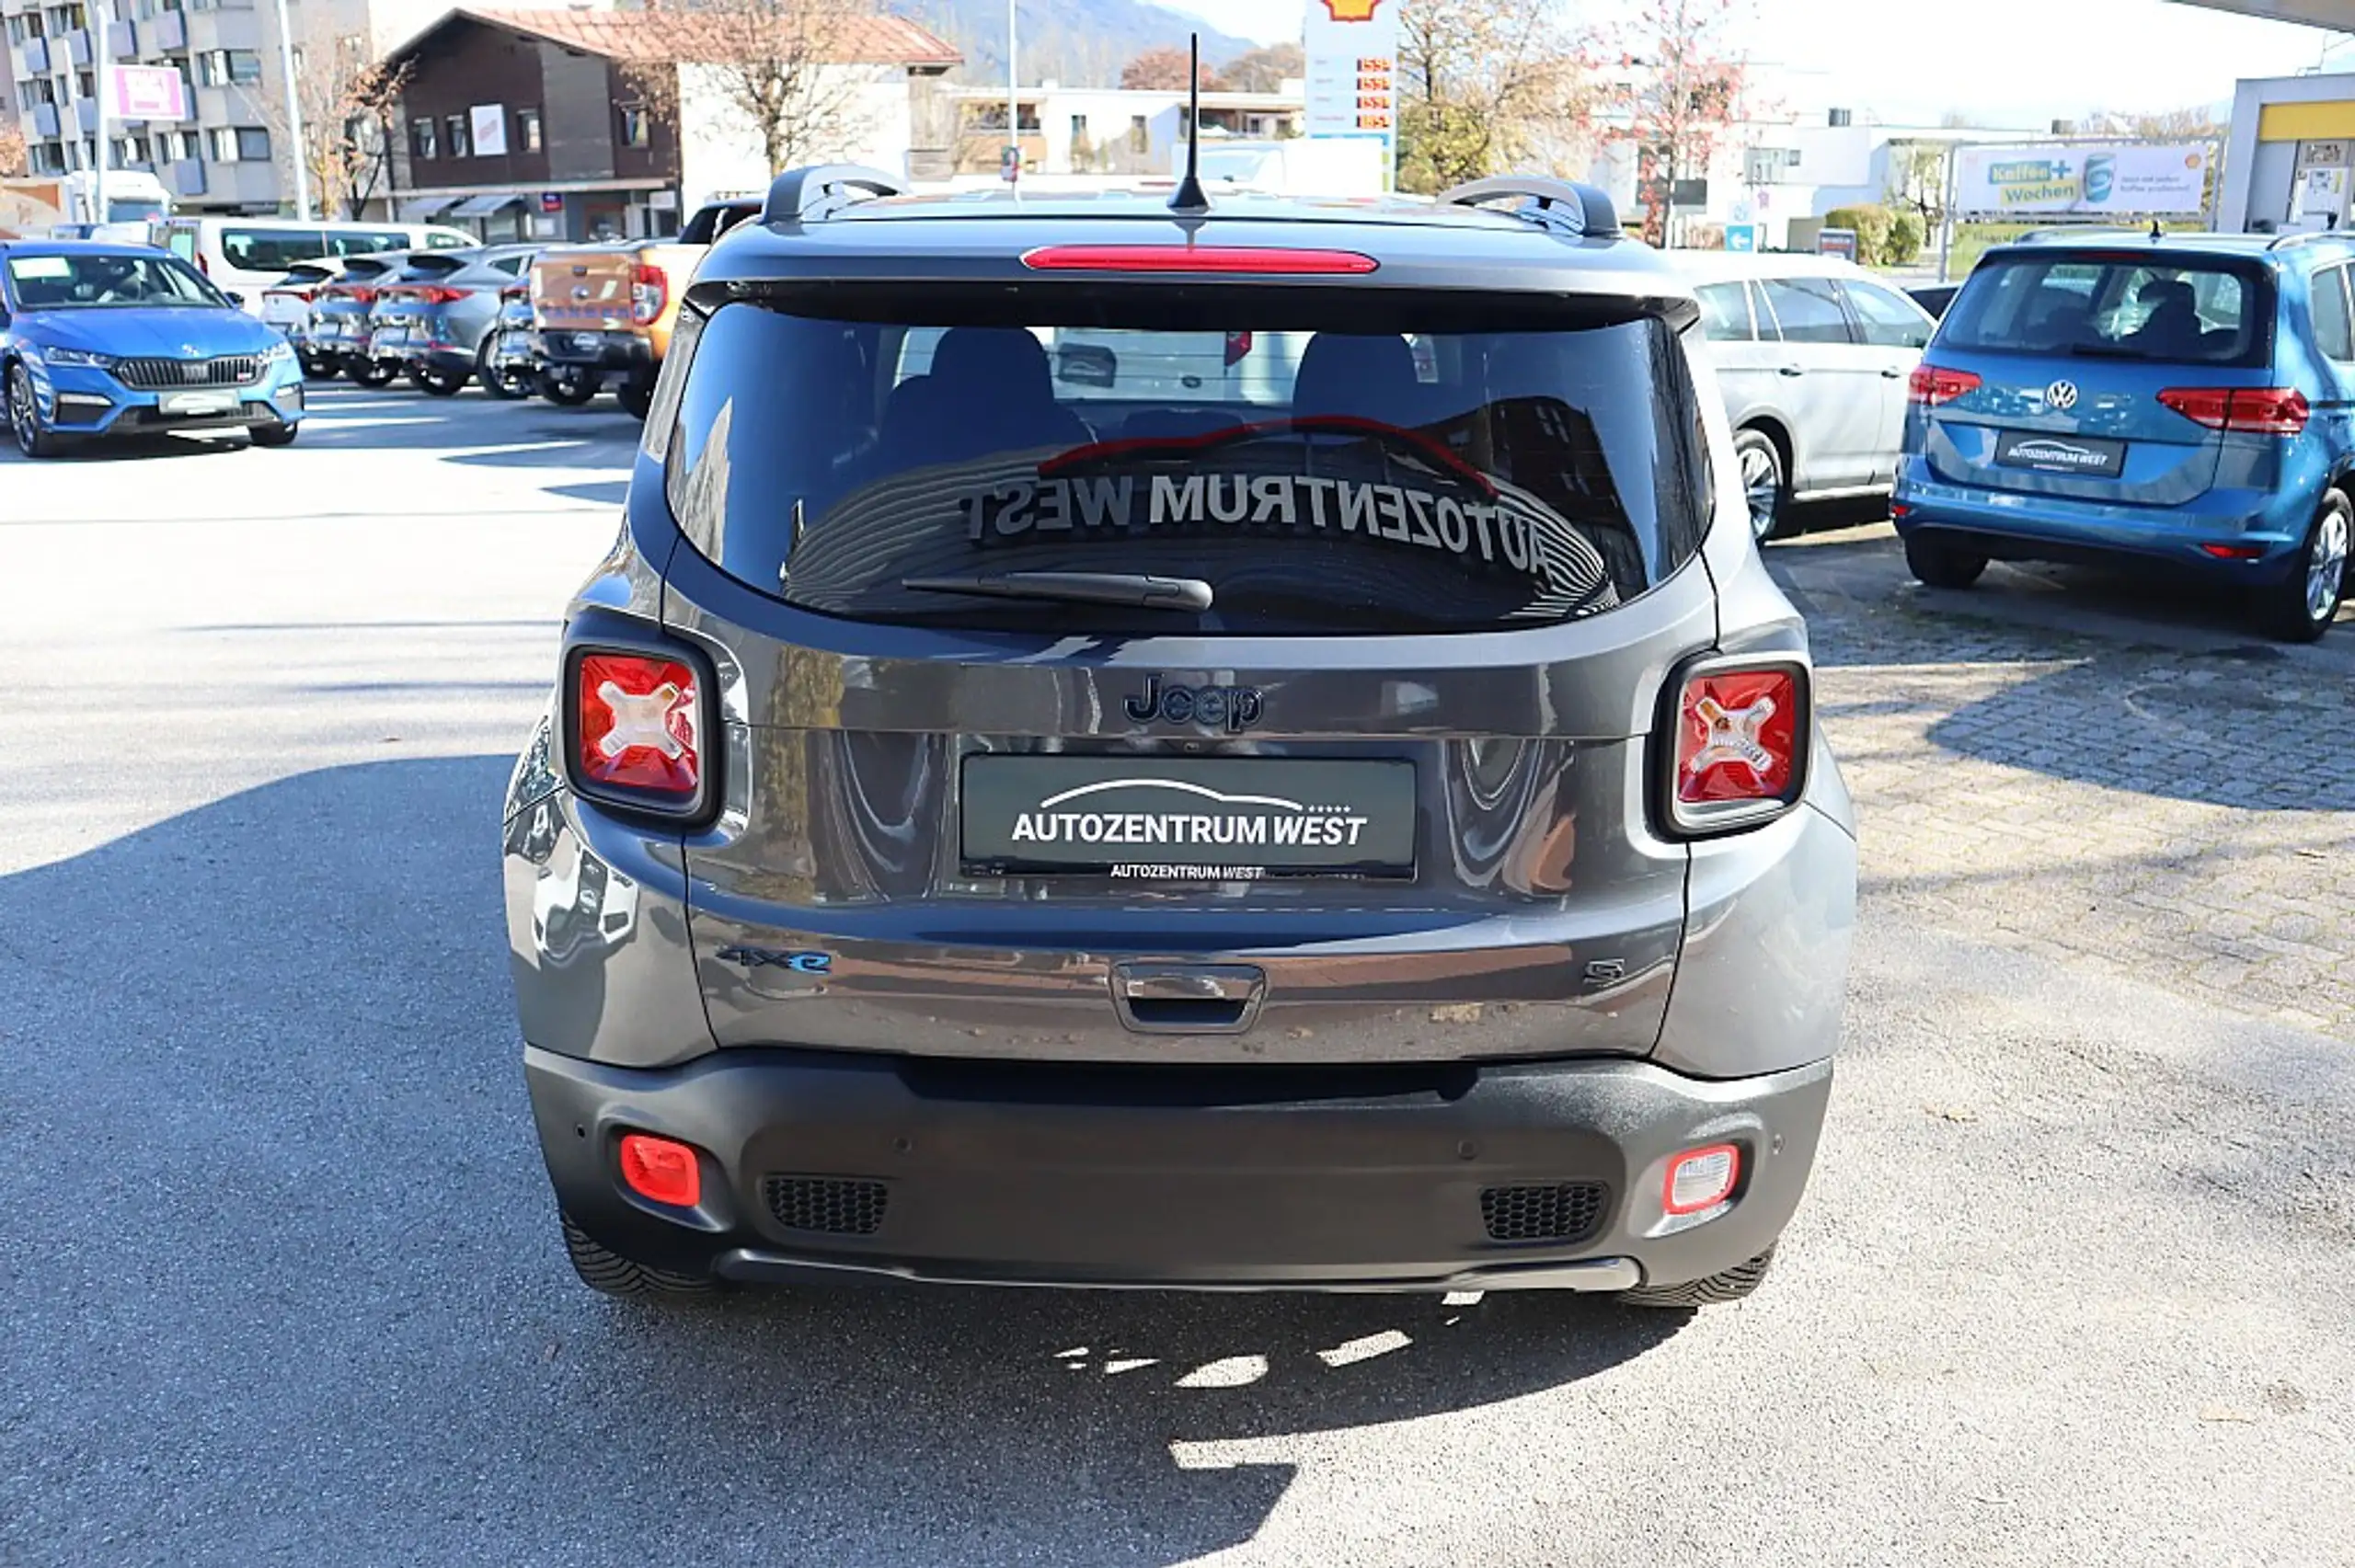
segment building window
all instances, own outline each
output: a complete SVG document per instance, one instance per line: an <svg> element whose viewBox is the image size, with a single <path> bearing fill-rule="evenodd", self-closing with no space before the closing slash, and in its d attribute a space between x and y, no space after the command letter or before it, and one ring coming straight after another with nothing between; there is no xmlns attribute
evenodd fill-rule
<svg viewBox="0 0 2355 1568"><path fill-rule="evenodd" d="M235 132L240 161L269 162L271 156L269 132L259 128L241 128Z"/></svg>
<svg viewBox="0 0 2355 1568"><path fill-rule="evenodd" d="M468 122L465 114L453 114L444 117L443 123L446 156L454 158L469 156Z"/></svg>
<svg viewBox="0 0 2355 1568"><path fill-rule="evenodd" d="M268 162L270 156L270 139L267 131L259 128L216 127L206 132L209 156L215 162Z"/></svg>
<svg viewBox="0 0 2355 1568"><path fill-rule="evenodd" d="M439 157L435 121L429 117L412 120L410 127L410 152L413 158L423 160L433 160Z"/></svg>
<svg viewBox="0 0 2355 1568"><path fill-rule="evenodd" d="M1150 132L1147 116L1132 116L1129 136L1130 150L1134 154L1143 155L1150 152Z"/></svg>
<svg viewBox="0 0 2355 1568"><path fill-rule="evenodd" d="M647 110L641 108L625 108L621 109L622 143L626 147L642 149L650 146L650 121Z"/></svg>
<svg viewBox="0 0 2355 1568"><path fill-rule="evenodd" d="M214 86L233 85L248 86L257 85L261 81L262 68L259 54L250 51L208 51L198 55L199 74L201 85Z"/></svg>
<svg viewBox="0 0 2355 1568"><path fill-rule="evenodd" d="M95 96L96 89L95 74L91 72L79 72L74 76L75 95L77 99L88 99Z"/></svg>
<svg viewBox="0 0 2355 1568"><path fill-rule="evenodd" d="M218 162L236 161L236 139L234 128L210 128L205 133L208 144L208 157Z"/></svg>
<svg viewBox="0 0 2355 1568"><path fill-rule="evenodd" d="M519 150L523 153L539 153L543 147L541 117L538 109L519 109L516 112L516 138Z"/></svg>

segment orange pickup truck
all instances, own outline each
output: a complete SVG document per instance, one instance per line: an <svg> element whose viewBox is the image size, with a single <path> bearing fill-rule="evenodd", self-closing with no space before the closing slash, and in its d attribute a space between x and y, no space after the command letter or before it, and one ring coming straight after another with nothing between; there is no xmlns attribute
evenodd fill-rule
<svg viewBox="0 0 2355 1568"><path fill-rule="evenodd" d="M726 230L761 212L762 197L718 200L699 208L676 237L554 248L542 253L531 269L531 294L542 370L541 392L549 400L570 406L588 403L611 381L620 404L637 418L644 418L681 301L705 250Z"/></svg>

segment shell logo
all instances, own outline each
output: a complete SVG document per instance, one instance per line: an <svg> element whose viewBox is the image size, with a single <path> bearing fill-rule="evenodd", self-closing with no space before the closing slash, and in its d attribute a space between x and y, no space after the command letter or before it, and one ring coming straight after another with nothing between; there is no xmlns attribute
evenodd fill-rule
<svg viewBox="0 0 2355 1568"><path fill-rule="evenodd" d="M1381 0L1321 0L1333 21L1339 23L1362 22L1372 21Z"/></svg>

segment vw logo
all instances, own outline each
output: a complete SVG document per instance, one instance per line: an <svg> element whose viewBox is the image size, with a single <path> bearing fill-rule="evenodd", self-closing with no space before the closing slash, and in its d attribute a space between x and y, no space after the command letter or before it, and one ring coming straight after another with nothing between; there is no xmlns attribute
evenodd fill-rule
<svg viewBox="0 0 2355 1568"><path fill-rule="evenodd" d="M2044 401L2054 409L2064 411L2073 408L2078 399L2079 390L2074 382L2064 379L2053 381L2044 391Z"/></svg>

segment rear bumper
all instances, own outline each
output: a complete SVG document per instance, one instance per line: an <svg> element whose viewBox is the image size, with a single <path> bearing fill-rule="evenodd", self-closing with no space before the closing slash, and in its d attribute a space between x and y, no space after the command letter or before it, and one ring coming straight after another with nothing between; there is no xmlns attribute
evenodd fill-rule
<svg viewBox="0 0 2355 1568"><path fill-rule="evenodd" d="M2213 578L2253 584L2276 582L2294 568L2318 498L2297 490L2211 489L2193 506L2142 508L1949 484L1936 477L1925 459L1911 454L1901 461L1892 501L1904 513L1894 521L1901 537L1927 530L1994 558L2062 561L2130 559L2162 565ZM2210 544L2253 547L2260 553L2252 559L2219 559L2200 548Z"/></svg>
<svg viewBox="0 0 2355 1568"><path fill-rule="evenodd" d="M651 341L641 333L542 328L538 344L541 360L548 365L650 378L658 367Z"/></svg>
<svg viewBox="0 0 2355 1568"><path fill-rule="evenodd" d="M1813 1162L1832 1079L1830 1060L1753 1079L1711 1082L1637 1060L1590 1060L1369 1070L1127 1069L936 1060L786 1049L732 1049L653 1071L603 1066L526 1047L526 1078L550 1175L561 1205L589 1234L622 1254L655 1266L756 1281L849 1277L1068 1287L1359 1290L1545 1288L1603 1290L1679 1283L1729 1269L1764 1252L1795 1213ZM661 1208L629 1193L618 1177L618 1139L631 1130L671 1136L704 1150L703 1201L693 1210ZM1661 1202L1668 1160L1681 1150L1725 1141L1742 1151L1734 1196L1708 1216L1669 1217ZM1533 1240L1498 1240L1489 1212L1541 1216Z"/></svg>

